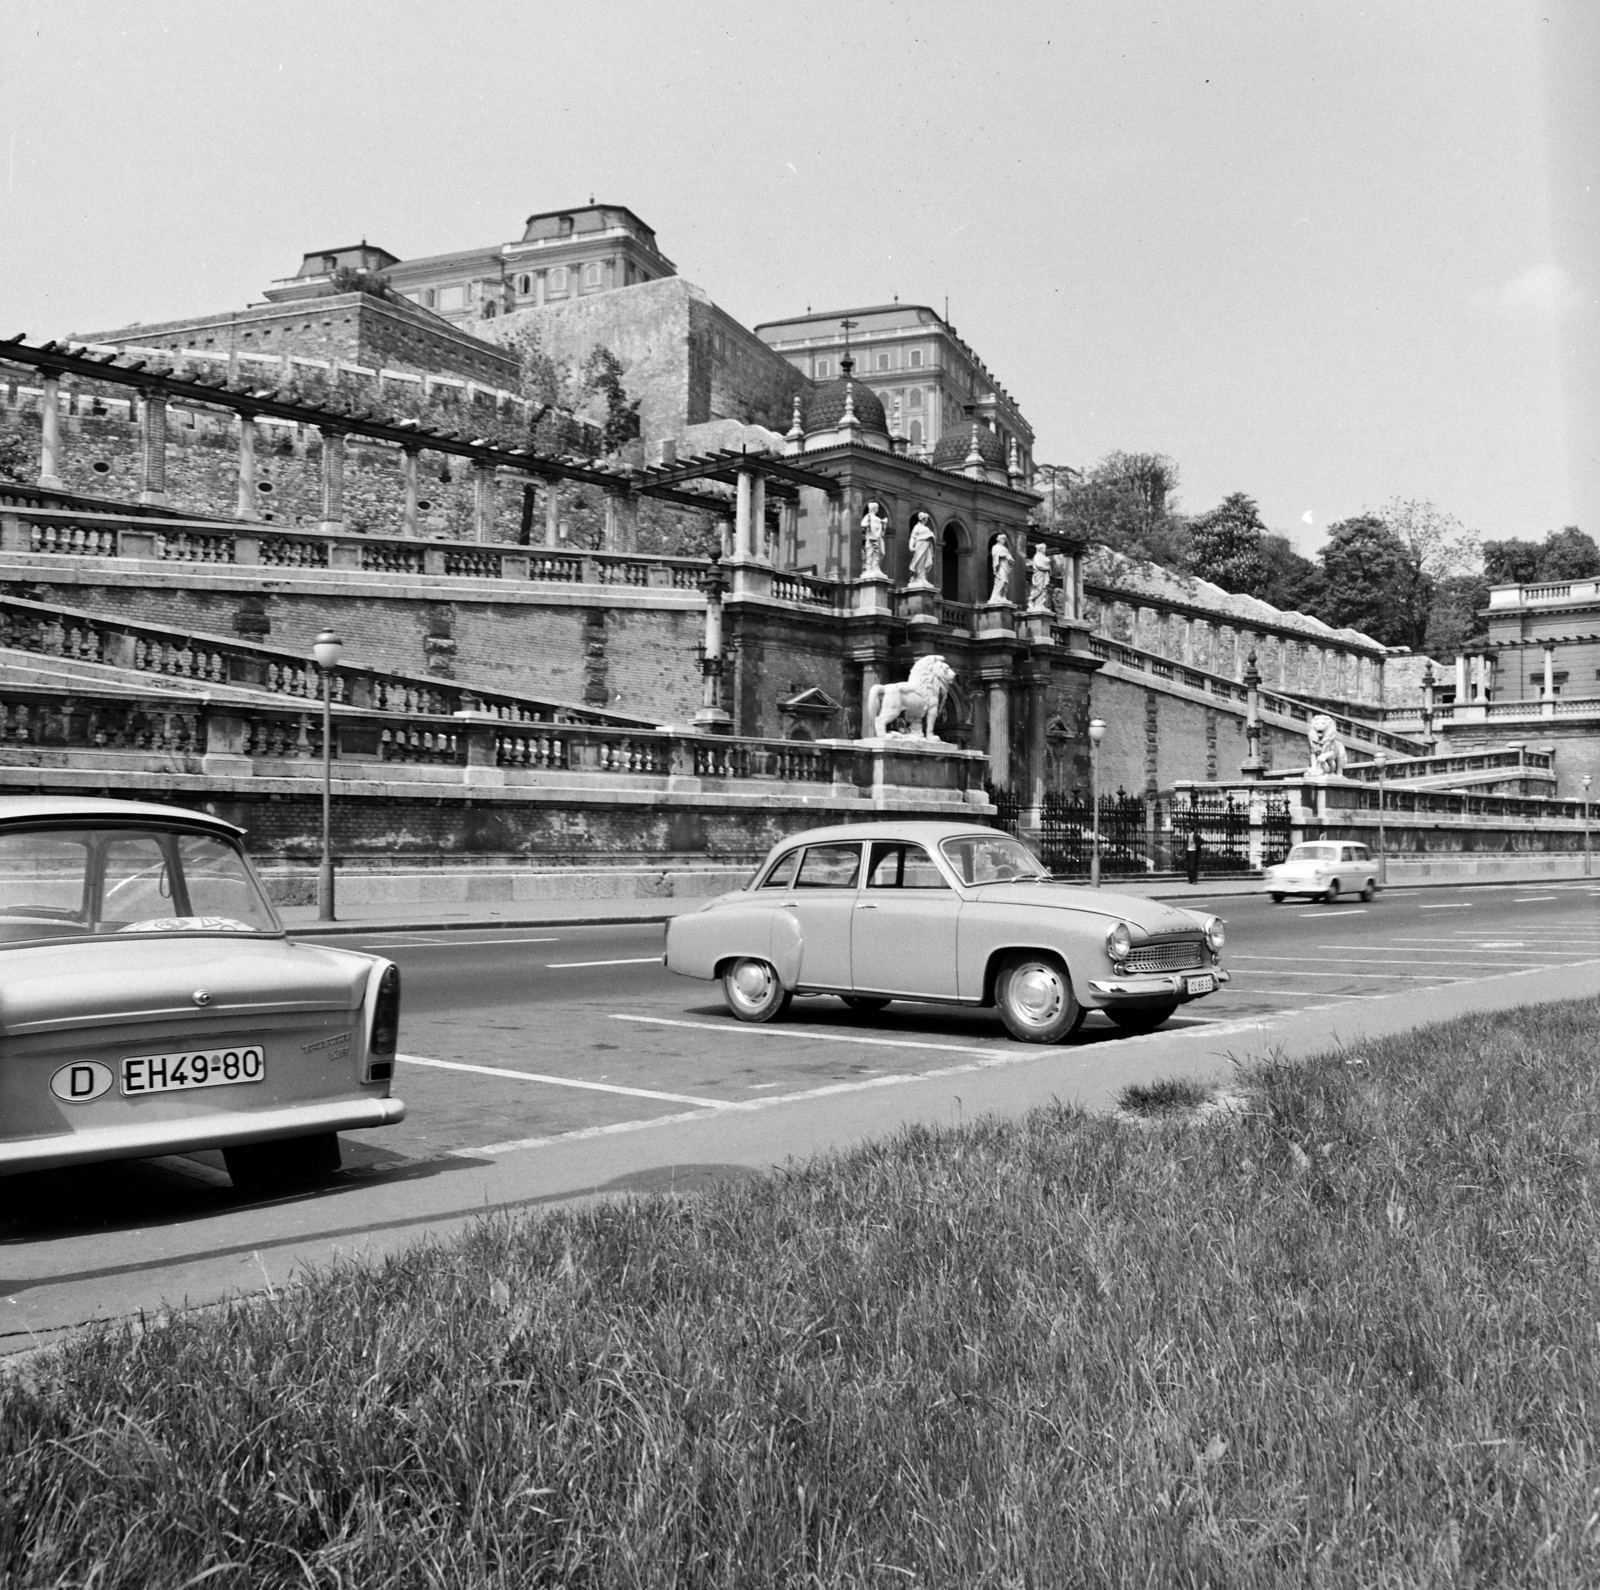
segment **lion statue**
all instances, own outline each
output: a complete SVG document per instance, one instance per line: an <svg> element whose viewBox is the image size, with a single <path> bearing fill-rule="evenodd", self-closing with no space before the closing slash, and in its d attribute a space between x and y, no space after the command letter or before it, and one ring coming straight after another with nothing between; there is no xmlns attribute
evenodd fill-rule
<svg viewBox="0 0 1600 1590"><path fill-rule="evenodd" d="M1323 775L1343 775L1347 755L1334 720L1326 714L1317 714L1308 721L1308 737L1313 758L1308 772Z"/></svg>
<svg viewBox="0 0 1600 1590"><path fill-rule="evenodd" d="M902 717L912 724L920 724L920 729L909 731L930 739L935 738L935 725L946 696L955 683L956 675L941 655L933 654L920 659L912 666L907 682L873 686L868 693L867 710L873 721L875 737L884 738L889 731L889 726Z"/></svg>

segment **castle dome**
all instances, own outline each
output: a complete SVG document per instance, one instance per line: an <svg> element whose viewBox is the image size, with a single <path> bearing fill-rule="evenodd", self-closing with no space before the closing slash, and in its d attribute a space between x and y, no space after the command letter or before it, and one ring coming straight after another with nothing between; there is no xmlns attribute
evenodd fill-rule
<svg viewBox="0 0 1600 1590"><path fill-rule="evenodd" d="M804 429L807 434L837 429L843 423L848 393L855 420L862 431L887 436L889 427L882 401L866 386L853 380L851 373L853 361L841 360L845 374L818 387L811 395L804 412Z"/></svg>
<svg viewBox="0 0 1600 1590"><path fill-rule="evenodd" d="M933 467L949 470L959 471L964 468L971 450L973 435L976 434L979 453L986 467L1004 473L1007 467L1006 449L999 436L981 423L974 421L968 425L951 430L941 437L935 446L931 460Z"/></svg>

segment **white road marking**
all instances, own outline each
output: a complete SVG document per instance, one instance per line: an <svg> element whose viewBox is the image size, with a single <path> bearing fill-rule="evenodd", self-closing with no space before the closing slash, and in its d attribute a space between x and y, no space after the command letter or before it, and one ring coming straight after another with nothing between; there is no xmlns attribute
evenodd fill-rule
<svg viewBox="0 0 1600 1590"><path fill-rule="evenodd" d="M1516 897L1513 903L1531 903L1554 900L1559 897L1555 895L1546 895L1544 896Z"/></svg>
<svg viewBox="0 0 1600 1590"><path fill-rule="evenodd" d="M546 969L566 969L647 964L663 965L663 958L660 954L646 957L581 961L561 963L547 963Z"/></svg>
<svg viewBox="0 0 1600 1590"><path fill-rule="evenodd" d="M1419 910L1466 909L1473 908L1470 902L1469 903L1418 905Z"/></svg>
<svg viewBox="0 0 1600 1590"><path fill-rule="evenodd" d="M1337 910L1305 911L1296 914L1302 917L1321 917L1325 919L1346 915L1367 914L1367 908L1342 908Z"/></svg>
<svg viewBox="0 0 1600 1590"><path fill-rule="evenodd" d="M1393 951L1386 959L1390 962L1409 956L1419 964L1427 964L1415 958L1431 956L1448 956L1455 962L1483 959L1498 962L1506 959L1506 950L1522 950L1522 944L1478 944L1474 946L1439 946L1435 940L1434 947L1415 947L1411 945L1370 943L1360 946L1365 949ZM1549 959L1549 953L1535 948L1524 953L1513 955L1511 959ZM1346 945L1318 945L1319 949L1346 950ZM1366 958L1349 958L1358 962ZM1480 952L1496 952L1487 955Z"/></svg>
<svg viewBox="0 0 1600 1590"><path fill-rule="evenodd" d="M447 1061L426 1057L403 1054L395 1058L401 1064L480 1074L526 1082L691 1104L711 1108L721 1108L725 1102L720 1100L528 1072L518 1070Z"/></svg>
<svg viewBox="0 0 1600 1590"><path fill-rule="evenodd" d="M1339 978L1347 980L1400 980L1427 981L1433 974L1372 973L1368 972L1323 972L1301 971L1286 967L1246 968L1235 966L1233 975L1283 975L1326 978ZM1464 981L1464 978L1448 978L1446 982ZM1255 959L1287 959L1275 957L1249 957Z"/></svg>

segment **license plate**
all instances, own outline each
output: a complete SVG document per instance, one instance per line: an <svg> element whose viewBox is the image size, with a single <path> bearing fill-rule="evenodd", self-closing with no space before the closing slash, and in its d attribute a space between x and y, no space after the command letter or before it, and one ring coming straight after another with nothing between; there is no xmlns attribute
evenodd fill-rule
<svg viewBox="0 0 1600 1590"><path fill-rule="evenodd" d="M121 1092L126 1096L261 1082L265 1074L263 1050L257 1046L240 1047L125 1058L120 1062Z"/></svg>
<svg viewBox="0 0 1600 1590"><path fill-rule="evenodd" d="M1207 994L1215 990L1216 984L1214 976L1210 974L1205 974L1187 977L1187 991L1191 996Z"/></svg>

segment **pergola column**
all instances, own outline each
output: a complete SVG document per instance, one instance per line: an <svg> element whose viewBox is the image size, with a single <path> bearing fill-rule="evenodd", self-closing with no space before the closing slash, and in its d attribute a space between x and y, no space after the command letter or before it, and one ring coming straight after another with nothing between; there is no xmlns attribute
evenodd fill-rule
<svg viewBox="0 0 1600 1590"><path fill-rule="evenodd" d="M157 389L146 391L142 419L142 471L140 501L145 504L164 505L167 500L165 466L166 460L167 402L165 393Z"/></svg>
<svg viewBox="0 0 1600 1590"><path fill-rule="evenodd" d="M401 532L403 536L414 537L419 534L419 490L418 477L420 448L406 446L401 449L400 463L403 497Z"/></svg>
<svg viewBox="0 0 1600 1590"><path fill-rule="evenodd" d="M244 521L259 518L256 501L256 432L254 415L247 411L239 411L238 416L239 427L238 440L238 480L236 506L236 516Z"/></svg>
<svg viewBox="0 0 1600 1590"><path fill-rule="evenodd" d="M751 496L752 552L757 559L767 561L766 481L764 476L758 474L754 477Z"/></svg>
<svg viewBox="0 0 1600 1590"><path fill-rule="evenodd" d="M756 478L752 471L738 470L736 480L736 511L734 556L736 560L749 560L753 555L753 518Z"/></svg>
<svg viewBox="0 0 1600 1590"><path fill-rule="evenodd" d="M556 548L559 543L559 502L557 490L557 483L553 478L544 482L545 502L545 522L544 541L547 548Z"/></svg>
<svg viewBox="0 0 1600 1590"><path fill-rule="evenodd" d="M59 404L60 392L60 378L57 372L45 369L42 374L41 417L41 459L38 485L46 489L65 490L67 485L61 475L61 438Z"/></svg>
<svg viewBox="0 0 1600 1590"><path fill-rule="evenodd" d="M473 463L473 488L474 539L481 544L492 541L496 513L497 493L497 473L493 464Z"/></svg>
<svg viewBox="0 0 1600 1590"><path fill-rule="evenodd" d="M338 533L345 529L343 496L345 460L345 432L320 426L321 448L321 515L319 528L325 532Z"/></svg>

